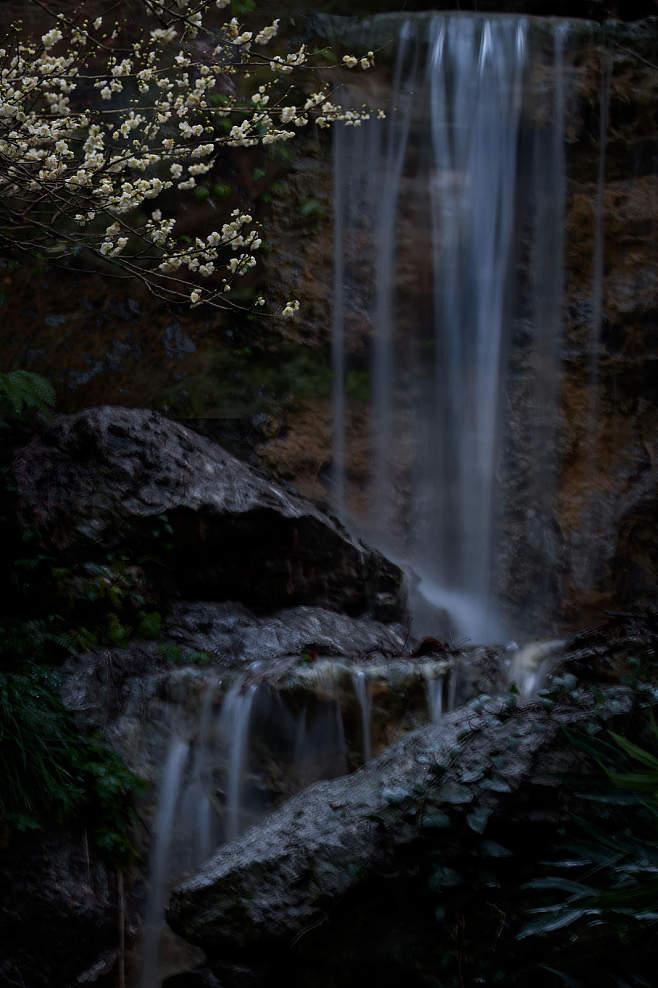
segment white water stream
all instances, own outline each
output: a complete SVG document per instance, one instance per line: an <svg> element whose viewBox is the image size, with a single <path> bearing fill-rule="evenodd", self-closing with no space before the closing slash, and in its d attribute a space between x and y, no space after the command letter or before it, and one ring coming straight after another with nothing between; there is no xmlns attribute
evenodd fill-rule
<svg viewBox="0 0 658 988"><path fill-rule="evenodd" d="M386 118L360 127L336 127L334 149L335 268L333 326L334 506L348 525L415 572L412 602L417 633L450 635L478 642L505 640L526 615L506 615L501 605L501 542L506 515L525 518L527 552L550 560L559 464L558 447L565 267L567 124L574 56L569 21L498 15L439 14L425 19L411 18L401 26ZM521 362L528 395L515 440L523 443L521 458L531 464L521 485L510 471L510 389ZM600 331L602 213L597 216L593 328L597 348ZM604 72L600 185L603 181L607 94ZM354 423L366 415L369 440L364 458L362 434L353 439ZM550 573L547 565L531 592L547 599ZM354 462L368 475L367 497L353 484ZM354 379L362 380L361 393L355 397ZM364 404L363 378L370 391Z"/></svg>

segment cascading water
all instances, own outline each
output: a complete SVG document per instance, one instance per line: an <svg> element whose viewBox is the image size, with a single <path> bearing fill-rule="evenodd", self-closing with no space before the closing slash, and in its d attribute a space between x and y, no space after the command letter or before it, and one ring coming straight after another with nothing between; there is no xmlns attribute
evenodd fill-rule
<svg viewBox="0 0 658 988"><path fill-rule="evenodd" d="M248 739L252 710L257 688L256 684L245 685L240 677L230 688L225 698L220 721L220 733L228 752L228 764L226 780L226 821L225 832L227 840L233 840L239 836L242 826L242 804L241 799L244 786L244 777L247 767Z"/></svg>
<svg viewBox="0 0 658 988"><path fill-rule="evenodd" d="M162 758L162 768L155 799L141 963L130 983L138 988L154 988L165 978L200 961L165 925L165 907L170 888L196 870L223 842L233 840L284 799L322 779L338 777L362 766L400 735L431 721L436 722L454 706L457 693L457 670L462 662L474 669L490 667L489 649L473 649L460 655L383 657L373 654L364 664L333 658L298 663L286 673L257 663L223 681L216 672L184 669L171 674L171 691L165 691L161 682L153 695L157 716L150 719L155 728L153 753L155 764ZM517 677L536 674L534 653L526 651L514 667ZM474 696L476 682L460 691L459 703Z"/></svg>
<svg viewBox="0 0 658 988"><path fill-rule="evenodd" d="M369 684L365 674L362 670L358 670L353 673L353 682L355 694L359 705L361 726L363 759L365 764L372 758L372 716Z"/></svg>
<svg viewBox="0 0 658 988"><path fill-rule="evenodd" d="M438 677L432 674L426 674L426 689L429 715L432 723L438 723L443 715L443 700L444 676Z"/></svg>
<svg viewBox="0 0 658 988"><path fill-rule="evenodd" d="M526 543L547 556L557 479L556 441L561 380L560 356L564 286L567 103L569 98L569 22L515 17L450 14L406 21L401 28L387 120L373 120L361 127L337 126L334 145L335 265L333 333L334 505L346 522L413 570L412 603L418 633L452 633L478 641L499 639L508 630L500 608L497 563L506 510L525 516ZM510 442L507 407L514 368L522 353L530 399L519 430L529 466L523 486L509 478ZM366 415L370 440L365 467L367 503L348 482L352 472L351 430L357 414ZM353 397L355 380L369 384L369 402Z"/></svg>
<svg viewBox="0 0 658 988"><path fill-rule="evenodd" d="M193 742L182 740L177 733L178 724L172 724L172 735L162 773L153 827L149 874L149 882L143 934L141 988L151 988L160 982L163 971L164 940L172 939L165 926L164 907L170 887L189 870L199 866L219 844L222 830L227 840L235 839L243 828L243 797L251 714L257 690L256 684L245 685L244 677L237 677L226 691L218 718L214 712L219 683L212 678L203 693ZM214 792L216 788L215 773L222 764L225 799L222 828L219 821Z"/></svg>
<svg viewBox="0 0 658 988"><path fill-rule="evenodd" d="M160 943L163 930L164 908L171 878L171 850L178 807L184 779L184 771L189 752L188 743L173 735L163 771L153 831L153 840L149 878L149 892L143 934L141 988L153 988L158 982Z"/></svg>

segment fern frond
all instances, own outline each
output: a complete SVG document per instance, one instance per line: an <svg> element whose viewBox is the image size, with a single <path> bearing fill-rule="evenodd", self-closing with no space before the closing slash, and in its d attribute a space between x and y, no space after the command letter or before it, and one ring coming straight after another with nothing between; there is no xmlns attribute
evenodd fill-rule
<svg viewBox="0 0 658 988"><path fill-rule="evenodd" d="M29 410L44 411L53 407L55 403L55 391L51 384L42 376L32 372L22 370L0 373L0 404L8 405L14 415L20 415Z"/></svg>

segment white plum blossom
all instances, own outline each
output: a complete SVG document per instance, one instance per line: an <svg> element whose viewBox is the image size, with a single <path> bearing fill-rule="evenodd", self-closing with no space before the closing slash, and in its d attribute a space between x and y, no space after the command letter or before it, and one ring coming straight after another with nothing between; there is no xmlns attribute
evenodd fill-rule
<svg viewBox="0 0 658 988"><path fill-rule="evenodd" d="M44 48L49 49L62 40L63 36L62 31L57 28L53 28L42 36L41 40Z"/></svg>
<svg viewBox="0 0 658 988"><path fill-rule="evenodd" d="M373 114L366 107L346 110L332 99L330 82L317 80L313 58L305 46L264 56L257 48L278 42L280 20L246 31L235 16L218 25L216 11L230 10L229 0L143 0L143 29L128 28L100 16L88 18L84 0L67 5L67 13L52 13L34 0L43 15L52 17L52 27L34 38L22 21L11 26L8 40L0 50L0 240L8 252L37 252L63 262L87 252L139 279L160 299L192 305L230 306L233 282L253 271L263 241L259 226L249 212L226 206L203 186L204 179L233 148L264 148L294 139L298 129L312 123L324 128L338 121L356 127ZM164 214L177 193L195 193L217 228L200 237L178 235L175 219ZM375 60L372 51L363 56L345 55L343 66L369 68ZM280 314L290 320L300 311L299 300L290 300ZM266 300L258 295L254 305L262 309Z"/></svg>
<svg viewBox="0 0 658 988"><path fill-rule="evenodd" d="M260 45L265 45L269 43L277 36L280 22L277 18L272 24L264 28L256 35L255 42Z"/></svg>

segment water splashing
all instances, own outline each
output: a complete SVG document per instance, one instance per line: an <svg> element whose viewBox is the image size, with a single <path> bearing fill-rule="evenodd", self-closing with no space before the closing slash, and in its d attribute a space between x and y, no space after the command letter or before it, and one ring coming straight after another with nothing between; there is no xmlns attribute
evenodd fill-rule
<svg viewBox="0 0 658 988"><path fill-rule="evenodd" d="M560 653L564 645L564 641L560 640L532 643L516 650L513 656L509 672L509 681L517 686L520 695L526 699L532 696L543 687L551 665L551 660Z"/></svg>

